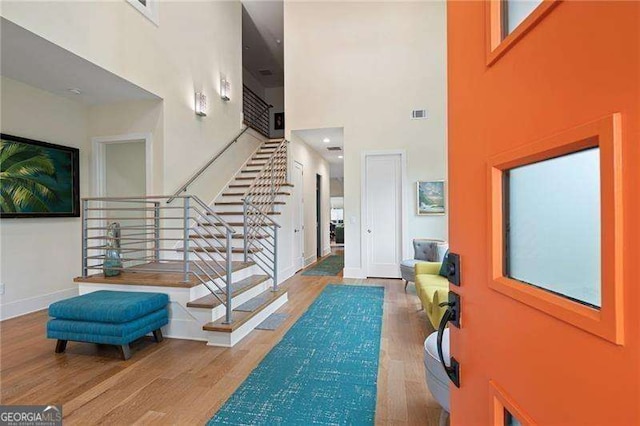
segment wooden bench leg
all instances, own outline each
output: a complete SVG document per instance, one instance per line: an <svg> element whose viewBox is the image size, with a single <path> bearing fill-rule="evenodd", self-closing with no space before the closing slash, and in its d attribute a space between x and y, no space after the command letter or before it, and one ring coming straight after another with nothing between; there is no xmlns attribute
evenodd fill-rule
<svg viewBox="0 0 640 426"><path fill-rule="evenodd" d="M55 353L64 353L66 349L67 343L69 341L65 340L57 340L55 351Z"/></svg>
<svg viewBox="0 0 640 426"><path fill-rule="evenodd" d="M158 329L153 331L154 338L157 343L159 343L163 341L163 337L161 329Z"/></svg>
<svg viewBox="0 0 640 426"><path fill-rule="evenodd" d="M129 344L124 344L126 345L120 345L119 347L121 355L124 360L128 360L131 356L131 354Z"/></svg>

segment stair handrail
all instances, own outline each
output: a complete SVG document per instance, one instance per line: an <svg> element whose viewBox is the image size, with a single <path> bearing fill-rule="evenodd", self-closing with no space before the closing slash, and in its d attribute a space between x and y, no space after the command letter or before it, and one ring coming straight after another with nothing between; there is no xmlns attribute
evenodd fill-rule
<svg viewBox="0 0 640 426"><path fill-rule="evenodd" d="M190 185L201 175L235 143L239 140L239 138L252 126L249 124L245 124L244 128L216 154L193 175L176 191L168 198L167 203L171 203L175 199L183 192L185 192ZM258 118L262 116L270 110L274 105L268 105L259 113Z"/></svg>
<svg viewBox="0 0 640 426"><path fill-rule="evenodd" d="M268 158L247 190L242 198L243 204L244 258L245 262L249 262L250 256L257 267L264 271L273 281L273 291L278 291L278 230L282 226L277 222L269 217L268 213L273 207L280 188L287 178L287 149L288 141L283 138L274 151ZM286 173L281 173L283 165Z"/></svg>

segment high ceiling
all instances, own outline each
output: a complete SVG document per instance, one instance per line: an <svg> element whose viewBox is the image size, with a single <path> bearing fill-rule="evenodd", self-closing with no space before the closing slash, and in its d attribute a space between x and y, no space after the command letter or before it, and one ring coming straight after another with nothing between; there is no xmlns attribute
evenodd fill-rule
<svg viewBox="0 0 640 426"><path fill-rule="evenodd" d="M243 67L266 88L284 86L284 60L283 49L284 39L283 16L283 1L261 1L251 0L242 2L243 6L242 25L243 49Z"/></svg>
<svg viewBox="0 0 640 426"><path fill-rule="evenodd" d="M344 158L339 158L344 155L344 146L343 127L338 128L328 128L297 130L292 132L302 139L306 144L310 146L324 158L329 162L331 171L331 178L343 177ZM330 150L327 148L340 148L340 150Z"/></svg>
<svg viewBox="0 0 640 426"><path fill-rule="evenodd" d="M78 56L44 39L6 19L0 18L0 72L2 76L23 82L37 88L90 105L137 100L160 99L157 96Z"/></svg>

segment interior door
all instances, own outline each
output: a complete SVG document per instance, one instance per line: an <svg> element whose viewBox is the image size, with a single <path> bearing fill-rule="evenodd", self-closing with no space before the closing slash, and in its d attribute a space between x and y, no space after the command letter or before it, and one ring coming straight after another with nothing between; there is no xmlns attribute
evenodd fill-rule
<svg viewBox="0 0 640 426"><path fill-rule="evenodd" d="M366 276L371 277L400 278L399 266L401 259L402 229L402 159L400 154L366 154L365 159L365 174L364 178L365 194L365 217L363 233L365 239L366 255Z"/></svg>
<svg viewBox="0 0 640 426"><path fill-rule="evenodd" d="M451 285L449 289L460 296L459 328L450 324L451 354L459 364L459 387L451 384L451 425L640 425L640 267L640 147L640 21L640 2L574 2L452 1L448 3L448 146L450 247L461 259L460 286Z"/></svg>
<svg viewBox="0 0 640 426"><path fill-rule="evenodd" d="M293 174L293 183L294 187L293 192L293 252L293 261L296 272L300 270L304 267L304 216L303 193L304 189L303 182L303 164L294 161Z"/></svg>

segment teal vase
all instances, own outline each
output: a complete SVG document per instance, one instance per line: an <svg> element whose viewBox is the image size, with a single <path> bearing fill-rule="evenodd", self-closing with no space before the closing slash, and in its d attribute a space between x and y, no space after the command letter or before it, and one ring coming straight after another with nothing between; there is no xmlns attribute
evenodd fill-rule
<svg viewBox="0 0 640 426"><path fill-rule="evenodd" d="M105 256L103 266L103 272L105 277L113 277L121 274L123 266L120 250L120 226L118 222L113 222L108 226L107 233L107 239Z"/></svg>

